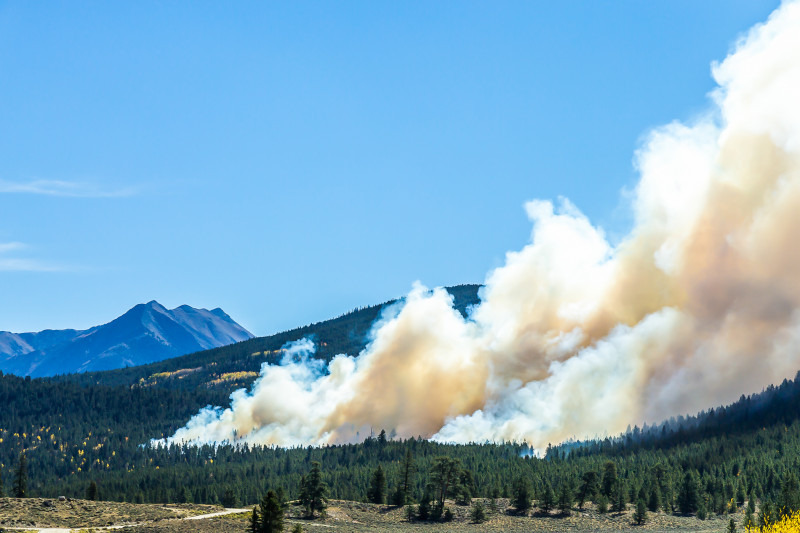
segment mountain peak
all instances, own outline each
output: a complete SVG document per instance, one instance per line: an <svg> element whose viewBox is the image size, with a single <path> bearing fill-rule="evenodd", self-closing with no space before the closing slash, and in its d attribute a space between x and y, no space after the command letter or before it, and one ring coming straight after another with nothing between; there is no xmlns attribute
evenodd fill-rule
<svg viewBox="0 0 800 533"><path fill-rule="evenodd" d="M138 304L111 322L82 331L69 330L64 332L54 331L18 335L11 332L0 337L0 371L37 377L68 373L110 369L149 363L198 351L230 344L253 338L252 334L237 323L219 308L212 312L185 305L169 310L154 299L144 304Z"/></svg>

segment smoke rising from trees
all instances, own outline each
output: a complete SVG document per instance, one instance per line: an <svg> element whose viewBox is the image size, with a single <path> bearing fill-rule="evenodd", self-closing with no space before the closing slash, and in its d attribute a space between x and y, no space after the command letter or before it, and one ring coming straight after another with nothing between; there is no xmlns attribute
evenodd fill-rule
<svg viewBox="0 0 800 533"><path fill-rule="evenodd" d="M314 348L308 340L291 346L282 365L265 365L252 391L237 390L228 409L204 409L169 440L175 442L251 442L286 445L317 444L352 441L379 427L403 437L418 436L456 442L522 440L539 449L564 439L620 432L627 426L721 404L795 374L800 367L800 154L800 3L786 3L740 40L725 60L711 66L718 87L705 114L688 123L674 122L651 132L635 157L640 178L630 201L635 220L631 233L615 245L565 198L556 203L534 200L524 206L533 226L530 242L487 276L481 302L466 320L453 308L449 294L417 284L402 304L388 311L372 329L370 345L357 357L337 356L325 367L308 357Z"/></svg>

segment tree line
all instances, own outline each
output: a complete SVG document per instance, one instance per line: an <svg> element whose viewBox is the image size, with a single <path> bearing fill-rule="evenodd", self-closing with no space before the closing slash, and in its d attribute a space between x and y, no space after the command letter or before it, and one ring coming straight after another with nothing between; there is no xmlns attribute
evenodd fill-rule
<svg viewBox="0 0 800 533"><path fill-rule="evenodd" d="M743 398L731 405L641 430L636 428L617 438L550 446L542 457L528 457L526 445L515 443L450 445L415 439L393 440L384 432L355 444L290 449L260 446L151 446L148 439L167 436L209 399L209 392L159 388L83 386L71 382L0 376L0 490L12 494L21 454L25 456L26 495L84 497L94 481L96 498L119 501L219 503L233 499L249 506L261 502L267 487L282 488L287 499L298 500L311 465L317 461L330 498L412 505L415 517L445 518L445 499L467 501L467 494L489 505L494 497L522 502L525 492L538 513L564 512L570 506L589 504L612 511L626 505L665 512L707 516L753 506L754 521L765 508L775 515L796 507L796 477L800 471L800 383L789 380L758 395Z"/></svg>

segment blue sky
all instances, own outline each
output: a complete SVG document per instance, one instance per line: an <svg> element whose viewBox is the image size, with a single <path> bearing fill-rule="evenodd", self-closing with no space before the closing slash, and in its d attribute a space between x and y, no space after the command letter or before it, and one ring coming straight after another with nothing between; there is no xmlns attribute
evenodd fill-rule
<svg viewBox="0 0 800 533"><path fill-rule="evenodd" d="M255 334L262 335L335 316L349 309L403 295L417 279L430 286L482 281L487 271L502 263L505 252L523 247L531 230L521 205L528 199L566 197L612 235L623 235L629 220L620 191L635 184L632 155L648 128L701 113L712 85L709 62L723 58L738 35L777 8L777 1L736 0L700 1L602 2L306 2L302 3L98 2L0 2L0 330L20 331L89 326L109 321L137 303L156 299L167 306L221 307Z"/></svg>

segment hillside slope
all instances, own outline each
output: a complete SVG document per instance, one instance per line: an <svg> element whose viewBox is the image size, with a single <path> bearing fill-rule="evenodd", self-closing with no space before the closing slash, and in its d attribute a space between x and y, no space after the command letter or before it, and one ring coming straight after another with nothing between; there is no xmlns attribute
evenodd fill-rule
<svg viewBox="0 0 800 533"><path fill-rule="evenodd" d="M80 386L74 383L0 375L0 439L0 464L14 465L21 450L28 454L31 495L52 497L61 494L80 497L91 480L96 480L104 499L164 502L180 500L189 486L195 503L215 503L229 489L235 490L241 503L253 504L263 496L264 487L283 487L291 498L297 498L300 479L314 461L321 461L332 497L363 501L373 472L380 464L386 470L391 488L396 486L400 465L408 452L412 453L417 470L414 485L415 500L422 496L433 464L442 455L457 459L472 473L476 495L508 494L520 475L528 478L537 496L546 487L579 486L586 471L602 474L610 460L631 502L644 487L648 501L656 487L664 511L677 512L678 495L688 475L708 503L708 510L725 514L733 495L745 494L763 501L779 501L786 480L797 471L800 451L800 381L788 381L722 409L666 425L643 439L623 437L589 443L568 453L567 447L557 446L544 459L531 458L522 444L483 444L451 445L415 439L383 442L375 437L358 444L292 448L216 446L154 448L145 445L150 438L172 434L204 401L201 392L134 387Z"/></svg>
<svg viewBox="0 0 800 533"><path fill-rule="evenodd" d="M370 329L382 310L399 300L392 300L382 304L356 309L336 318L268 336L255 338L222 347L173 358L150 364L108 371L60 376L54 379L72 381L84 385L138 385L190 390L200 388L227 393L252 384L264 362L277 363L282 358L281 349L286 343L308 337L313 339L317 346L316 358L328 361L337 354L358 355L366 346ZM481 285L460 285L445 288L453 297L455 308L465 316L469 307L479 303L478 291Z"/></svg>

